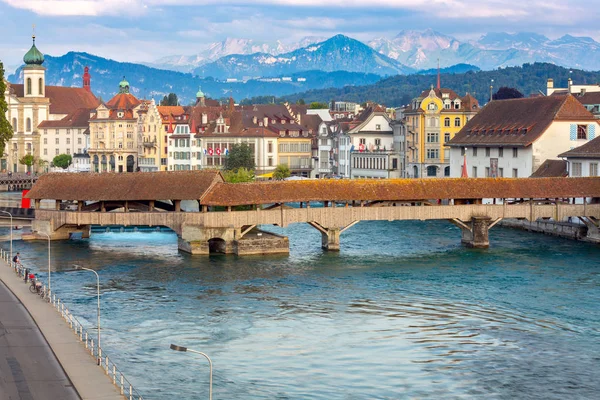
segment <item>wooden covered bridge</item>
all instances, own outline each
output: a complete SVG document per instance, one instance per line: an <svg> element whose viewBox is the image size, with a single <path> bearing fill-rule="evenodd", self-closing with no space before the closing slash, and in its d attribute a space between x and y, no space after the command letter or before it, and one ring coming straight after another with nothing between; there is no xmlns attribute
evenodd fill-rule
<svg viewBox="0 0 600 400"><path fill-rule="evenodd" d="M178 233L180 250L195 254L208 254L212 251L242 255L289 252L288 238L259 231L259 225L277 225L283 227L293 223L307 223L321 232L323 249L339 250L341 233L363 220L448 220L462 230L462 243L471 247L489 247L488 230L504 218L562 220L567 217L580 217L588 226L588 237L600 240L598 225L600 218L600 178L450 179L348 180L318 180L265 182L234 184L225 183L219 171L179 171L168 172L121 174L48 174L41 177L27 196L35 201L36 211L33 226L33 239L40 233L46 233L53 239L68 239L73 232L82 232L84 237L89 236L91 225L166 226ZM42 199L55 201L54 209L39 208Z"/></svg>

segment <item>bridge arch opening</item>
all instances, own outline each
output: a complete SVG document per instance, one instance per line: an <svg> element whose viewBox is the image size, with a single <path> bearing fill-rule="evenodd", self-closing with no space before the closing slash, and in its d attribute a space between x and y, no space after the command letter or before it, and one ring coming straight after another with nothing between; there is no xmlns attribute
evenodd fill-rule
<svg viewBox="0 0 600 400"><path fill-rule="evenodd" d="M226 241L220 238L212 238L208 240L209 246L209 254L226 254Z"/></svg>

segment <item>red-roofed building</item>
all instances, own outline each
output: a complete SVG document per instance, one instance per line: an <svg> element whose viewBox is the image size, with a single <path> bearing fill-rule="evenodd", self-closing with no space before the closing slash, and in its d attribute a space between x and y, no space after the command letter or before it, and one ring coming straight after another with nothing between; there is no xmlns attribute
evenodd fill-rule
<svg viewBox="0 0 600 400"><path fill-rule="evenodd" d="M451 176L459 178L465 153L469 170L469 177L530 177L547 159L558 159L560 154L580 146L597 136L598 128L598 120L573 96L569 94L541 97L491 101L457 133L448 144L451 149L450 154Z"/></svg>
<svg viewBox="0 0 600 400"><path fill-rule="evenodd" d="M6 90L4 94L8 107L7 117L13 128L13 138L6 143L5 155L1 156L0 171L24 172L33 169L22 164L18 161L26 155L30 155L49 164L54 157L57 147L61 153L66 148L73 150L77 148L73 143L66 143L75 140L70 129L71 120L78 109L88 109L97 107L100 102L92 93L90 84L91 76L88 72L83 81L85 87L77 88L53 86L46 85L46 80L43 54L35 47L35 37L33 37L33 45L23 58L25 65L23 69L23 84L13 84L6 82ZM53 138L55 147L49 149L43 146L44 134L49 135L50 131L57 136ZM66 118L59 126L41 128L40 125L46 122L60 121ZM50 138L46 136L46 143L50 145ZM76 127L85 130L88 125ZM39 162L33 168L37 172Z"/></svg>

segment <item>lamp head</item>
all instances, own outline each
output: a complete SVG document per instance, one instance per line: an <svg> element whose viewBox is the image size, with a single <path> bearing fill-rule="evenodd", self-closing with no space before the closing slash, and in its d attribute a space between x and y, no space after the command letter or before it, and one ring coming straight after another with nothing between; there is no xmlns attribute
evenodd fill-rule
<svg viewBox="0 0 600 400"><path fill-rule="evenodd" d="M187 352L187 348L182 346L178 346L174 344L171 344L170 347L170 349L177 351Z"/></svg>

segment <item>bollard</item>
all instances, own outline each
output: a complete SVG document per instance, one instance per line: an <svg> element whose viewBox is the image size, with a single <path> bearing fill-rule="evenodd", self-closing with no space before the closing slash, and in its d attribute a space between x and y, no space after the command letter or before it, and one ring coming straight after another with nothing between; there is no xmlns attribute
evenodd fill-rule
<svg viewBox="0 0 600 400"><path fill-rule="evenodd" d="M113 384L117 385L116 384L116 367L113 363Z"/></svg>
<svg viewBox="0 0 600 400"><path fill-rule="evenodd" d="M105 371L108 376L109 374L109 360L108 356L106 356L105 363Z"/></svg>
<svg viewBox="0 0 600 400"><path fill-rule="evenodd" d="M129 400L133 400L132 386L130 384L129 387Z"/></svg>
<svg viewBox="0 0 600 400"><path fill-rule="evenodd" d="M85 335L85 346L87 350L89 348L88 341L88 335L86 330Z"/></svg>
<svg viewBox="0 0 600 400"><path fill-rule="evenodd" d="M28 282L28 278L29 270L28 268L25 268L25 273L24 282L26 283Z"/></svg>
<svg viewBox="0 0 600 400"><path fill-rule="evenodd" d="M124 393L124 377L122 373L120 375L120 394L123 395Z"/></svg>

